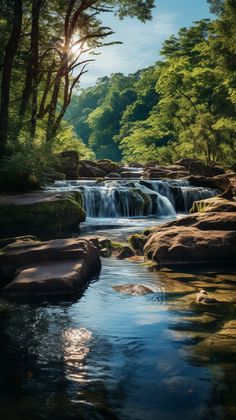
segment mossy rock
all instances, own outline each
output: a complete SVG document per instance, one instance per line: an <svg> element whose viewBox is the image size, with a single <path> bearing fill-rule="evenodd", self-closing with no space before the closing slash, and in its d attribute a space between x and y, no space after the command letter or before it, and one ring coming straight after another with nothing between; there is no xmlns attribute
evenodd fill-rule
<svg viewBox="0 0 236 420"><path fill-rule="evenodd" d="M218 196L215 197L203 200L195 201L190 211L190 213L194 213L198 212L202 213L209 212L235 212L236 210L236 201L235 199L229 200Z"/></svg>
<svg viewBox="0 0 236 420"><path fill-rule="evenodd" d="M125 244L123 243L112 241L111 243L111 247L112 251L120 251L123 247Z"/></svg>
<svg viewBox="0 0 236 420"><path fill-rule="evenodd" d="M128 240L134 250L142 252L147 241L147 237L145 235L139 234L135 234L131 236L130 236Z"/></svg>
<svg viewBox="0 0 236 420"><path fill-rule="evenodd" d="M79 223L85 220L85 212L82 206L82 196L78 191L75 195L66 193L62 194L45 193L25 194L18 196L2 196L0 200L0 228L1 236L12 235L22 235L44 233L61 233L69 230L78 228Z"/></svg>

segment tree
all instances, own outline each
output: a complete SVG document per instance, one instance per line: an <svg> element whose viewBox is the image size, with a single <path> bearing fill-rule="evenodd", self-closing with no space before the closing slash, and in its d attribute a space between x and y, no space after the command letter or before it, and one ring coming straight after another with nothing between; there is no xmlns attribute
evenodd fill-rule
<svg viewBox="0 0 236 420"><path fill-rule="evenodd" d="M0 116L0 156L6 154L6 146L8 133L9 115L9 107L10 95L11 81L14 59L17 52L21 32L23 11L22 8L22 0L15 0L13 6L13 21L10 36L5 47L3 64L2 66L1 89Z"/></svg>

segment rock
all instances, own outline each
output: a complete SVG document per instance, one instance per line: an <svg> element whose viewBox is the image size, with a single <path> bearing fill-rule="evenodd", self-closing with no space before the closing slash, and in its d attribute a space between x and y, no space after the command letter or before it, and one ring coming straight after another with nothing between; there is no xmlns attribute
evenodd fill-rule
<svg viewBox="0 0 236 420"><path fill-rule="evenodd" d="M109 179L120 179L121 177L121 175L117 173L110 173L104 178Z"/></svg>
<svg viewBox="0 0 236 420"><path fill-rule="evenodd" d="M230 181L227 175L221 175L213 177L197 176L191 176L187 179L190 183L192 186L199 187L206 187L214 189L218 189L222 191L224 191L231 186Z"/></svg>
<svg viewBox="0 0 236 420"><path fill-rule="evenodd" d="M189 171L190 175L195 175L199 176L210 177L224 173L224 170L216 167L215 171L214 172L214 167L209 166L205 164L199 160L188 158L184 158L174 163L177 165L183 166Z"/></svg>
<svg viewBox="0 0 236 420"><path fill-rule="evenodd" d="M146 171L146 177L149 179L154 179L152 180L163 178L172 179L176 179L183 178L189 175L189 172L185 171L182 171L174 172L170 170L166 169L161 169L155 170L157 169L151 170L153 169Z"/></svg>
<svg viewBox="0 0 236 420"><path fill-rule="evenodd" d="M60 172L53 168L49 167L44 169L42 176L45 182L50 183L52 183L57 180L65 180L66 178L66 177L65 173Z"/></svg>
<svg viewBox="0 0 236 420"><path fill-rule="evenodd" d="M82 292L88 283L91 277L99 273L101 267L99 246L89 241L83 238L71 239L55 240L33 244L16 244L10 245L0 257L0 267L9 266L15 271L15 279L2 289L2 294L8 296L27 296L31 297L36 296L46 297L69 296L73 294Z"/></svg>
<svg viewBox="0 0 236 420"><path fill-rule="evenodd" d="M89 161L81 161L79 162L78 171L78 175L81 177L88 177L96 178L105 177L106 173L105 171L99 168L95 162Z"/></svg>
<svg viewBox="0 0 236 420"><path fill-rule="evenodd" d="M38 239L34 236L30 235L26 236L22 236L12 237L8 238L0 239L0 249L3 248L12 243L19 242L30 242L35 241Z"/></svg>
<svg viewBox="0 0 236 420"><path fill-rule="evenodd" d="M131 168L140 168L140 169L144 167L144 165L138 162L132 162L131 164L130 162L128 166Z"/></svg>
<svg viewBox="0 0 236 420"><path fill-rule="evenodd" d="M224 198L228 200L232 200L234 196L232 187L229 187L228 189L223 192L224 193L219 194L219 197Z"/></svg>
<svg viewBox="0 0 236 420"><path fill-rule="evenodd" d="M123 246L125 247L122 247L117 256L118 259L123 259L131 257L135 255L135 254L131 247L127 246Z"/></svg>
<svg viewBox="0 0 236 420"><path fill-rule="evenodd" d="M214 213L198 214L194 217L188 216L182 219L168 223L158 228L151 233L145 246L144 251L147 259L153 260L160 266L167 266L183 264L217 264L234 264L236 256L236 236L235 232L236 220L236 212L232 213Z"/></svg>
<svg viewBox="0 0 236 420"><path fill-rule="evenodd" d="M135 234L131 236L130 236L128 240L132 247L136 252L143 253L143 250L145 245L147 241L147 237L145 235L141 234Z"/></svg>
<svg viewBox="0 0 236 420"><path fill-rule="evenodd" d="M212 173L213 171L214 176L221 175L225 174L225 170L222 168L217 166L213 166L212 169Z"/></svg>
<svg viewBox="0 0 236 420"><path fill-rule="evenodd" d="M59 165L58 169L63 173L66 175L66 179L72 180L78 178L79 155L77 151L65 151L59 154Z"/></svg>
<svg viewBox="0 0 236 420"><path fill-rule="evenodd" d="M63 193L39 192L37 193L14 195L8 195L0 196L0 234L3 238L6 234L17 235L24 235L31 234L35 235L45 233L53 233L57 234L72 229L78 229L79 223L85 220L85 213L82 204L82 197L81 193Z"/></svg>
<svg viewBox="0 0 236 420"><path fill-rule="evenodd" d="M116 285L118 286L113 286L113 289L121 293L130 295L139 296L148 294L155 293L155 292L151 286L150 287L146 285Z"/></svg>
<svg viewBox="0 0 236 420"><path fill-rule="evenodd" d="M142 174L140 171L140 173L138 172L130 172L127 170L128 171L124 171L120 173L121 177L123 178L134 179L141 178Z"/></svg>
<svg viewBox="0 0 236 420"><path fill-rule="evenodd" d="M158 162L156 161L149 161L145 164L145 168L155 168L158 164Z"/></svg>
<svg viewBox="0 0 236 420"><path fill-rule="evenodd" d="M213 212L236 212L236 201L235 199L229 200L225 200L227 199L220 197L222 196L217 196L215 197L203 200L195 201L191 210L190 211L191 213L200 212L208 212L206 213Z"/></svg>
<svg viewBox="0 0 236 420"><path fill-rule="evenodd" d="M120 165L107 159L102 159L104 160L98 160L97 163L98 168L105 172L106 174L113 173L117 173L121 171L121 169Z"/></svg>
<svg viewBox="0 0 236 420"><path fill-rule="evenodd" d="M206 291L202 289L196 296L195 303L202 304L213 304L220 303L217 299L209 297L207 292Z"/></svg>

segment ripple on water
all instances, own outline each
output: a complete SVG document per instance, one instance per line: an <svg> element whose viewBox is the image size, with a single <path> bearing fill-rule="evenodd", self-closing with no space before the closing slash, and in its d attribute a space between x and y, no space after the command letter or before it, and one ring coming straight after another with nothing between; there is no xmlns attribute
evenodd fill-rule
<svg viewBox="0 0 236 420"><path fill-rule="evenodd" d="M0 307L1 370L0 391L0 418L21 418L17 415L23 412L25 420L31 420L34 411L36 420L43 418L58 419L64 412L69 418L94 419L165 419L221 419L225 409L232 415L234 406L233 391L235 383L233 376L233 333L235 326L230 320L234 313L207 313L207 308L192 307L191 302L200 282L211 287L215 277L169 273L151 273L144 267L129 261L110 259L104 260L100 279L92 283L79 301L62 305L18 305L3 303ZM113 287L138 285L149 287L152 293L137 296L119 293ZM224 347L226 338L231 342L225 359ZM218 275L216 285L219 294L222 276ZM9 395L14 402L9 405Z"/></svg>

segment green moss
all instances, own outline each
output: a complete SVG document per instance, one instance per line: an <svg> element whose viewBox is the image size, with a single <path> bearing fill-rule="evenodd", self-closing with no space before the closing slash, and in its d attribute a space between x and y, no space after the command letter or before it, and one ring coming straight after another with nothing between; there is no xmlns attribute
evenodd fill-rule
<svg viewBox="0 0 236 420"><path fill-rule="evenodd" d="M141 204L143 214L146 215L148 214L148 208L150 208L151 204L152 204L150 196L142 191L138 189L134 188L132 188L130 197L131 199L130 207L135 206L137 202Z"/></svg>
<svg viewBox="0 0 236 420"><path fill-rule="evenodd" d="M111 244L111 249L114 251L118 251L122 249L125 245L125 243L123 243L112 241Z"/></svg>
<svg viewBox="0 0 236 420"><path fill-rule="evenodd" d="M143 249L147 241L147 237L145 235L141 234L134 234L128 238L128 240L134 250L143 251Z"/></svg>
<svg viewBox="0 0 236 420"><path fill-rule="evenodd" d="M0 226L1 234L4 235L4 233L27 234L29 233L34 234L40 232L59 232L77 226L81 222L85 220L85 213L82 207L82 197L79 192L75 195L60 197L61 196L48 200L45 196L45 201L37 202L30 204L9 204L0 206Z"/></svg>
<svg viewBox="0 0 236 420"><path fill-rule="evenodd" d="M210 204L207 200L201 200L199 201L195 201L193 204L192 208L190 209L190 213L203 212L201 213L205 212L206 208L210 206L211 202Z"/></svg>

